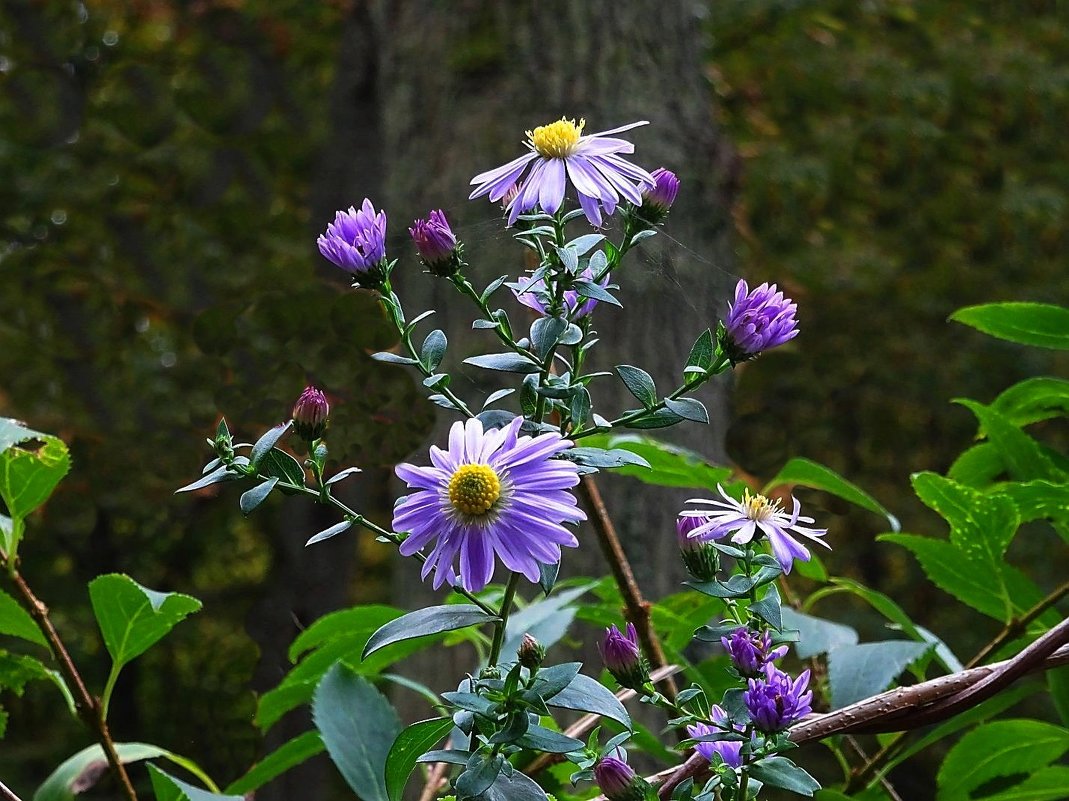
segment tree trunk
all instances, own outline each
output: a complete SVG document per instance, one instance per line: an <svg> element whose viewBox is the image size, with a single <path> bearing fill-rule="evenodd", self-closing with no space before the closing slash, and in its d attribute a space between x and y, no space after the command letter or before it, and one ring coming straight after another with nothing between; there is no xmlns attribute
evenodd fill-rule
<svg viewBox="0 0 1069 801"><path fill-rule="evenodd" d="M586 118L588 133L647 118L652 124L626 134L636 143L635 161L649 169L665 165L681 176L682 190L662 235L618 275L624 309L599 307L596 322L602 341L593 364L604 370L624 361L645 368L665 393L678 385L688 351L701 330L715 325L732 285L729 213L734 156L717 129L703 58L704 35L696 4L684 2L614 3L497 3L492 1L456 3L379 1L371 6L380 50L379 105L383 176L367 176L348 203L363 198L363 185L384 187L377 200L389 211L392 235L402 234L409 221L441 206L455 224L471 255L473 281L479 286L508 271L514 278L523 266L520 248L503 235L500 209L484 200L466 201L470 177L520 155L523 131L562 117ZM674 540L674 516L684 495L650 488L635 481L604 476L598 479L645 592L653 598L673 591L682 575ZM445 282L419 273L409 245L399 242L391 255L402 258L396 283L409 315L436 308L435 324L446 331L451 345L445 366L455 372L465 356L494 349L494 339L469 327L474 309ZM692 424L662 433L721 462L728 409L725 383L705 390L712 425L700 429ZM565 553L565 573L604 575L605 565L589 528L583 528L580 550ZM399 560L396 604L412 609L442 596L414 582L415 564ZM434 689L442 690L472 666L466 652L444 664L440 653L424 663ZM635 403L620 384L605 379L595 394L599 412L610 418ZM456 374L453 387L464 397L482 398L492 387L485 376ZM525 318L504 292L495 301L508 309L514 323ZM444 415L435 435L438 442L453 416Z"/></svg>

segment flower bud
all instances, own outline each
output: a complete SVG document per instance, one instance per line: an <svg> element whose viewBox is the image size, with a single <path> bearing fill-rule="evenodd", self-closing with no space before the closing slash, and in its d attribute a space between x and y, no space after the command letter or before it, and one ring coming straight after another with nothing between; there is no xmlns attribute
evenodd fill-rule
<svg viewBox="0 0 1069 801"><path fill-rule="evenodd" d="M633 624L627 623L626 634L620 632L615 625L610 626L598 647L605 666L621 686L641 692L649 679L649 669L639 647L637 633Z"/></svg>
<svg viewBox="0 0 1069 801"><path fill-rule="evenodd" d="M767 630L762 632L752 631L745 627L739 627L729 636L721 637L722 644L740 675L751 678L759 676L766 664L785 655L789 649L784 645L772 649L771 635Z"/></svg>
<svg viewBox="0 0 1069 801"><path fill-rule="evenodd" d="M766 664L760 678L748 680L748 688L742 696L755 728L759 731L770 734L784 730L811 712L812 691L806 691L811 673L807 669L795 680L771 664Z"/></svg>
<svg viewBox="0 0 1069 801"><path fill-rule="evenodd" d="M387 273L387 265L385 253L385 241L387 222L386 213L375 210L369 199L365 199L359 211L352 206L346 211L337 211L333 224L328 224L325 234L318 237L317 244L322 255L337 266L350 273L361 287L375 289L382 285Z"/></svg>
<svg viewBox="0 0 1069 801"><path fill-rule="evenodd" d="M415 221L409 231L421 259L428 270L438 276L447 277L456 273L461 268L461 248L442 210L430 211L428 218Z"/></svg>
<svg viewBox="0 0 1069 801"><path fill-rule="evenodd" d="M750 292L745 280L740 280L736 287L735 296L723 325L718 334L720 346L733 364L751 359L764 351L783 344L799 334L795 317L797 305L777 289L777 285L764 283Z"/></svg>
<svg viewBox="0 0 1069 801"><path fill-rule="evenodd" d="M711 518L679 515L676 522L677 540L683 562L689 573L698 581L707 582L714 579L719 567L718 553L706 538L689 536L694 530L709 522Z"/></svg>
<svg viewBox="0 0 1069 801"><path fill-rule="evenodd" d="M641 215L649 223L655 225L662 221L666 217L678 194L680 182L677 176L672 172L663 168L659 168L650 173L655 182L653 187L645 190L642 195Z"/></svg>
<svg viewBox="0 0 1069 801"><path fill-rule="evenodd" d="M329 412L329 405L323 392L313 386L308 386L299 397L292 410L293 427L298 436L305 441L312 442L321 438L326 429Z"/></svg>
<svg viewBox="0 0 1069 801"><path fill-rule="evenodd" d="M594 767L595 780L603 793L609 801L643 801L651 797L652 788L643 778L639 777L627 763L614 757L606 756L598 761Z"/></svg>
<svg viewBox="0 0 1069 801"><path fill-rule="evenodd" d="M521 665L529 670L536 670L542 663L546 654L546 648L528 633L523 636L517 652L517 658Z"/></svg>

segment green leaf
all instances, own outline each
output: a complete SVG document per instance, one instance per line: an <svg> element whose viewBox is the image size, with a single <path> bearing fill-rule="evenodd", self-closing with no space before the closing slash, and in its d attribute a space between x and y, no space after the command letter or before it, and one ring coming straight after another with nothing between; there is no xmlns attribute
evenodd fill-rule
<svg viewBox="0 0 1069 801"><path fill-rule="evenodd" d="M16 600L0 589L0 633L21 638L49 649L48 643L37 624L30 615Z"/></svg>
<svg viewBox="0 0 1069 801"><path fill-rule="evenodd" d="M305 484L306 474L302 465L290 454L277 448L274 448L266 454L259 467L260 474L270 477L275 477L301 487Z"/></svg>
<svg viewBox="0 0 1069 801"><path fill-rule="evenodd" d="M707 328L698 338L695 342L688 356L685 367L699 367L707 371L712 364L714 356L714 345L711 330Z"/></svg>
<svg viewBox="0 0 1069 801"><path fill-rule="evenodd" d="M548 706L592 713L615 720L630 730L632 726L630 717L623 705L610 690L593 678L578 673L564 689L545 701Z"/></svg>
<svg viewBox="0 0 1069 801"><path fill-rule="evenodd" d="M245 801L242 795L223 795L198 788L169 775L155 766L150 764L148 768L153 789L157 801Z"/></svg>
<svg viewBox="0 0 1069 801"><path fill-rule="evenodd" d="M1069 729L1036 720L1022 719L998 720L981 726L966 734L947 755L937 777L937 801L967 801L974 789L997 777L1033 772L1060 758L1069 748Z"/></svg>
<svg viewBox="0 0 1069 801"><path fill-rule="evenodd" d="M759 617L777 631L782 629L781 600L776 585L772 584L760 600L750 605L749 612Z"/></svg>
<svg viewBox="0 0 1069 801"><path fill-rule="evenodd" d="M504 773L499 774L492 784L484 793L485 801L547 801L547 795L536 782L519 770L514 770L510 777Z"/></svg>
<svg viewBox="0 0 1069 801"><path fill-rule="evenodd" d="M989 563L968 557L948 542L911 534L883 534L878 539L901 545L911 551L918 560L929 579L946 592L980 612L1006 623L1012 615L1012 607L1009 603L1003 578Z"/></svg>
<svg viewBox="0 0 1069 801"><path fill-rule="evenodd" d="M387 793L391 801L400 801L405 786L410 775L416 766L418 757L430 750L446 736L455 727L451 718L434 718L413 724L401 731L390 749L385 765L385 778Z"/></svg>
<svg viewBox="0 0 1069 801"><path fill-rule="evenodd" d="M455 604L427 608L414 611L387 623L374 633L367 642L362 655L364 659L381 648L393 643L418 637L450 631L497 620L494 616L488 614L478 607L470 604Z"/></svg>
<svg viewBox="0 0 1069 801"><path fill-rule="evenodd" d="M789 629L797 629L800 633L800 639L794 648L798 657L804 659L827 652L837 647L855 645L858 641L858 635L855 630L847 626L797 612L788 606L782 609L783 625Z"/></svg>
<svg viewBox="0 0 1069 801"><path fill-rule="evenodd" d="M898 519L868 494L830 469L813 461L802 458L792 458L764 487L761 493L767 495L772 489L787 484L800 485L828 492L859 507L885 517L893 531L898 531L900 527Z"/></svg>
<svg viewBox="0 0 1069 801"><path fill-rule="evenodd" d="M126 575L108 574L96 578L88 585L91 604L116 670L141 654L163 637L185 617L201 608L201 602L190 596L177 593L161 593L145 588Z"/></svg>
<svg viewBox="0 0 1069 801"><path fill-rule="evenodd" d="M749 771L750 775L764 784L785 789L804 796L811 796L821 788L820 784L803 769L784 757L774 756L760 761L750 766Z"/></svg>
<svg viewBox="0 0 1069 801"><path fill-rule="evenodd" d="M532 603L511 615L506 628L506 636L502 651L505 655L515 653L519 647L524 634L529 633L545 647L550 648L564 636L576 615L575 601L594 586L595 582L586 582L581 585L558 591L554 594L539 601Z"/></svg>
<svg viewBox="0 0 1069 801"><path fill-rule="evenodd" d="M321 531L314 535L306 541L305 547L331 538L348 530L353 526L353 522L349 520L345 520L340 522Z"/></svg>
<svg viewBox="0 0 1069 801"><path fill-rule="evenodd" d="M502 755L498 754L491 758L478 755L473 756L467 764L466 770L459 775L455 784L458 797L474 799L488 789L499 776L504 759Z"/></svg>
<svg viewBox="0 0 1069 801"><path fill-rule="evenodd" d="M668 410L685 419L695 422L709 424L709 418L707 410L701 402L692 398L681 398L679 399L665 399L665 405Z"/></svg>
<svg viewBox="0 0 1069 801"><path fill-rule="evenodd" d="M4 527L3 546L10 558L16 554L22 534L24 518L44 503L70 468L70 459L67 447L60 439L23 428L6 419L0 419L0 441L9 443L0 453L0 495L13 524Z"/></svg>
<svg viewBox="0 0 1069 801"><path fill-rule="evenodd" d="M1066 789L1069 785L1069 767L1057 765L1052 765L1036 772L1031 776L1019 784L990 796L985 796L983 801L1063 801L1066 797Z"/></svg>
<svg viewBox="0 0 1069 801"><path fill-rule="evenodd" d="M524 736L519 739L516 744L524 748L547 753L565 754L583 749L585 745L582 741L539 725L531 725Z"/></svg>
<svg viewBox="0 0 1069 801"><path fill-rule="evenodd" d="M653 407L657 402L657 390L653 379L645 370L629 365L617 365L614 369L630 393L647 408Z"/></svg>
<svg viewBox="0 0 1069 801"><path fill-rule="evenodd" d="M1069 483L1056 483L1040 480L1027 482L1008 482L996 485L988 491L992 494L1003 495L1011 499L1018 510L1022 523L1040 519L1069 522Z"/></svg>
<svg viewBox="0 0 1069 801"><path fill-rule="evenodd" d="M1069 381L1050 377L1033 377L1022 381L1003 391L990 406L1000 413L1013 425L1020 427L1056 417L1069 415Z"/></svg>
<svg viewBox="0 0 1069 801"><path fill-rule="evenodd" d="M894 679L912 663L923 656L933 647L925 643L903 640L837 646L830 650L828 654L832 709L838 709L881 692L889 687Z"/></svg>
<svg viewBox="0 0 1069 801"><path fill-rule="evenodd" d="M106 759L101 745L97 744L83 749L60 764L38 789L33 796L32 801L74 801L76 795L93 786L102 773L101 768L106 769ZM214 786L211 781L197 765L190 760L154 745L136 743L116 743L115 748L121 762L127 764L147 759L164 758L188 770L210 786Z"/></svg>
<svg viewBox="0 0 1069 801"><path fill-rule="evenodd" d="M463 363L486 369L500 371L522 373L539 373L539 366L528 359L515 353L500 353L498 354L490 354L466 358Z"/></svg>
<svg viewBox="0 0 1069 801"><path fill-rule="evenodd" d="M966 485L980 489L989 484L1005 471L1006 467L1002 457L997 448L991 442L983 442L969 448L958 456L947 472L947 478Z"/></svg>
<svg viewBox="0 0 1069 801"><path fill-rule="evenodd" d="M639 434L620 435L594 435L585 440L591 446L610 449L624 449L636 454L645 460L650 468L640 468L624 466L614 471L617 475L629 476L652 485L670 487L699 488L715 492L718 485L727 482L731 475L730 468L714 465L696 452Z"/></svg>
<svg viewBox="0 0 1069 801"><path fill-rule="evenodd" d="M242 477L240 474L229 469L223 465L198 479L176 490L174 494L195 491L217 483L235 480Z"/></svg>
<svg viewBox="0 0 1069 801"><path fill-rule="evenodd" d="M435 329L428 334L423 343L420 355L420 359L427 371L433 373L442 362L447 348L447 337L441 329Z"/></svg>
<svg viewBox="0 0 1069 801"><path fill-rule="evenodd" d="M1063 480L1067 477L1058 470L1037 442L995 410L982 404L966 399L959 399L955 401L971 410L980 422L981 436L985 436L997 449L1006 467L1013 478L1025 481L1035 479Z"/></svg>
<svg viewBox="0 0 1069 801"><path fill-rule="evenodd" d="M289 430L293 422L291 421L272 428L261 436L253 446L249 456L250 464L252 468L258 469L263 460L266 456Z"/></svg>
<svg viewBox="0 0 1069 801"><path fill-rule="evenodd" d="M531 326L531 341L536 355L544 359L549 352L558 342L569 326L568 320L558 317L540 317Z"/></svg>
<svg viewBox="0 0 1069 801"><path fill-rule="evenodd" d="M389 801L385 781L385 766L390 747L402 728L396 713L385 698L367 681L343 664L337 664L326 673L316 690L313 701L313 719L329 754L350 787L362 801Z"/></svg>
<svg viewBox="0 0 1069 801"><path fill-rule="evenodd" d="M576 280L573 284L578 293L582 297L589 298L608 303L619 307L623 304L603 287L591 281L583 280Z"/></svg>
<svg viewBox="0 0 1069 801"><path fill-rule="evenodd" d="M252 766L244 775L227 786L226 792L241 795L254 791L288 770L323 752L325 747L318 731L307 731L288 741Z"/></svg>
<svg viewBox="0 0 1069 801"><path fill-rule="evenodd" d="M1054 349L1069 349L1069 309L1049 304L1018 302L1006 302L965 307L953 313L949 319L965 324L991 336L1021 344Z"/></svg>
<svg viewBox="0 0 1069 801"><path fill-rule="evenodd" d="M259 506L271 493L279 480L277 477L273 477L248 490L241 495L239 501L239 506L243 515L247 516Z"/></svg>
<svg viewBox="0 0 1069 801"><path fill-rule="evenodd" d="M379 362L402 365L408 366L418 364L417 360L409 357L404 356L388 351L377 352L372 354L371 358Z"/></svg>

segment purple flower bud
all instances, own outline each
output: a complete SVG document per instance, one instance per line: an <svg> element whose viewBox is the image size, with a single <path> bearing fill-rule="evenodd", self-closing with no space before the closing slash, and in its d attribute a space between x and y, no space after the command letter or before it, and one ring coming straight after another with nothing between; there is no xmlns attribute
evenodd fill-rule
<svg viewBox="0 0 1069 801"><path fill-rule="evenodd" d="M764 283L750 292L745 280L740 280L736 287L734 302L730 304L728 315L723 324L721 345L733 364L753 358L764 351L783 344L799 334L795 317L797 305L777 290L777 285Z"/></svg>
<svg viewBox="0 0 1069 801"><path fill-rule="evenodd" d="M594 765L595 780L603 793L609 801L643 801L651 796L651 787L645 780L638 776L632 768L623 760L609 756L605 756Z"/></svg>
<svg viewBox="0 0 1069 801"><path fill-rule="evenodd" d="M732 768L739 768L742 764L741 752L744 742L722 740L713 742L698 742L695 746L695 750L703 757L712 763L714 754L719 754L724 763ZM688 734L694 738L716 734L724 731L725 728L712 726L699 722L687 727ZM728 719L726 712L718 705L711 706L710 719L717 724L726 724ZM744 727L736 725L733 730L740 732L744 732Z"/></svg>
<svg viewBox="0 0 1069 801"><path fill-rule="evenodd" d="M709 542L709 538L690 536L695 530L709 522L711 518L703 516L689 516L679 515L676 522L677 540L683 562L689 573L699 581L706 582L714 579L719 568L719 560L717 551Z"/></svg>
<svg viewBox="0 0 1069 801"><path fill-rule="evenodd" d="M811 712L812 691L806 691L810 675L809 669L805 671L794 681L790 676L770 663L765 665L762 677L748 679L748 688L742 696L755 727L760 731L771 734L787 729L792 724Z"/></svg>
<svg viewBox="0 0 1069 801"><path fill-rule="evenodd" d="M744 677L756 677L760 675L766 664L785 655L788 650L787 646L772 647L771 636L767 630L762 632L751 631L745 627L739 627L729 636L722 637L721 641L738 672Z"/></svg>
<svg viewBox="0 0 1069 801"><path fill-rule="evenodd" d="M359 211L351 207L346 211L338 211L333 223L328 224L325 234L318 237L317 244L322 255L339 267L354 275L359 285L376 289L383 281L386 273L385 256L385 242L387 219L384 212L376 212L369 199L365 199Z"/></svg>
<svg viewBox="0 0 1069 801"><path fill-rule="evenodd" d="M523 637L520 645L517 651L517 658L521 665L531 670L537 669L542 663L546 654L546 648L539 641L527 632Z"/></svg>
<svg viewBox="0 0 1069 801"><path fill-rule="evenodd" d="M299 437L304 440L310 442L321 438L326 429L329 412L329 405L323 392L313 386L308 386L299 397L294 406L292 412L293 428Z"/></svg>
<svg viewBox="0 0 1069 801"><path fill-rule="evenodd" d="M626 635L620 632L614 624L606 630L605 637L599 645L599 650L606 667L621 686L640 691L649 680L649 670L639 646L637 632L633 624L629 622L626 627Z"/></svg>
<svg viewBox="0 0 1069 801"><path fill-rule="evenodd" d="M676 199L680 185L678 177L672 172L664 168L659 168L650 173L655 182L653 187L643 191L641 208L643 217L652 224L656 224L664 219Z"/></svg>
<svg viewBox="0 0 1069 801"><path fill-rule="evenodd" d="M442 210L430 211L427 219L416 220L409 231L421 259L427 268L436 275L447 277L457 272L461 266L460 255L460 246Z"/></svg>

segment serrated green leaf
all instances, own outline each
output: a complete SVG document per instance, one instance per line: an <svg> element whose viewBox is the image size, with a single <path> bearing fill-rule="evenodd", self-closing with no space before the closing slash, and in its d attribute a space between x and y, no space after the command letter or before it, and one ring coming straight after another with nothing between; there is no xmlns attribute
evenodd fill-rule
<svg viewBox="0 0 1069 801"><path fill-rule="evenodd" d="M24 437L11 444L0 452L0 495L13 524L4 528L2 545L10 557L16 555L23 528L22 522L26 516L41 506L49 497L70 468L70 459L67 447L59 438L42 434L28 439ZM16 432L36 433L18 426L11 421L3 419L4 428L3 439L8 440L22 436Z"/></svg>
<svg viewBox="0 0 1069 801"><path fill-rule="evenodd" d="M1051 377L1033 377L1019 382L1005 390L992 402L991 407L1001 414L1013 425L1020 427L1056 417L1069 415L1069 381Z"/></svg>
<svg viewBox="0 0 1069 801"><path fill-rule="evenodd" d="M980 726L966 734L947 755L937 777L937 801L968 801L972 790L997 777L1033 772L1050 764L1069 750L1069 730L1042 721L1025 719L999 720Z"/></svg>
<svg viewBox="0 0 1069 801"><path fill-rule="evenodd" d="M999 412L982 404L966 399L958 399L956 402L968 408L977 418L980 424L981 432L998 451L1003 462L1013 478L1024 481L1036 479L1063 480L1067 478L1045 454L1039 443L1026 434L1019 428L1011 423Z"/></svg>
<svg viewBox="0 0 1069 801"><path fill-rule="evenodd" d="M1038 771L1020 783L1008 789L984 797L983 801L1063 801L1066 797L1066 789L1069 785L1069 767L1053 765Z"/></svg>
<svg viewBox="0 0 1069 801"><path fill-rule="evenodd" d="M313 700L313 720L331 758L352 790L364 801L389 801L385 781L385 766L390 747L401 730L401 724L392 706L371 684L343 664L337 664L326 673L317 688Z"/></svg>
<svg viewBox="0 0 1069 801"><path fill-rule="evenodd" d="M1054 349L1069 349L1069 309L1050 304L1019 302L1006 302L980 305L962 308L952 314L949 319L965 324L994 337L1021 344Z"/></svg>

